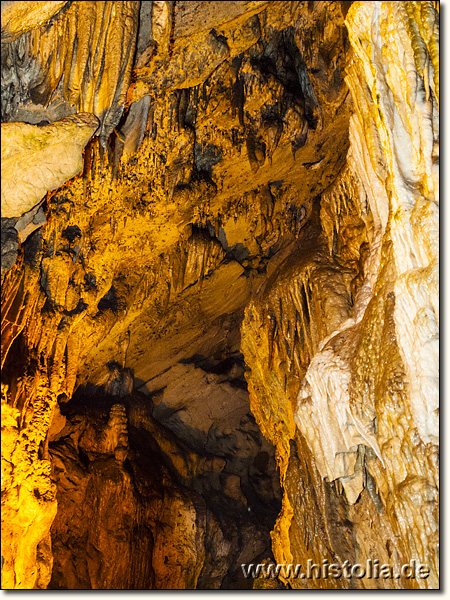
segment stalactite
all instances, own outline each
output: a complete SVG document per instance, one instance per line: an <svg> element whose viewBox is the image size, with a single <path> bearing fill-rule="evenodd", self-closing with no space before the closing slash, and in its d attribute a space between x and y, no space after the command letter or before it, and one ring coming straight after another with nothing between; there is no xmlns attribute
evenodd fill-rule
<svg viewBox="0 0 450 600"><path fill-rule="evenodd" d="M101 121L100 137L104 147L109 136L120 119L125 103L125 99L131 76L136 39L138 2L73 2L69 8L56 15L50 26L43 25L24 34L30 45L29 64L36 63L37 75L28 69L21 84L35 103L48 108L61 90L67 106L65 116L73 111L73 106L79 111L96 115ZM6 113L8 120L14 119L18 110ZM2 85L2 99L10 92ZM20 37L14 44L23 44Z"/></svg>
<svg viewBox="0 0 450 600"><path fill-rule="evenodd" d="M304 299L297 307L301 314L309 315L318 339L298 397L295 420L313 454L321 476L330 481L340 478L350 503L355 503L365 488L380 517L401 535L403 559L416 554L434 570L435 549L431 542L421 543L418 538L434 540L436 523L431 516L419 524L399 487L398 480L414 487L418 504L427 493L432 497L431 472L417 471L407 458L402 464L389 449L392 436L403 438L405 429L421 431L422 442L429 443L433 438L433 376L426 382L411 361L413 356L420 355L432 372L438 373L433 347L436 331L433 273L436 257L432 233L436 183L431 157L437 154L437 138L434 130L437 90L435 84L427 91L436 68L431 65L426 39L430 39L437 16L429 3L354 3L346 18L355 57L349 62L347 81L352 94L356 113L351 122L348 164L333 185L322 194L320 216L330 255L358 270L359 283L351 292L353 311L335 321L339 327L327 337L318 318L317 303L306 310ZM244 353L252 368L251 380L256 380L261 347L257 352L248 343L252 325L248 318L243 325ZM386 426L387 412L386 399L393 396L404 408L409 424ZM431 216L424 219L430 231L419 239L413 231L418 222L392 216L398 208L405 215L424 210ZM412 314L423 314L424 331L420 341L413 334ZM380 373L381 356L390 356L390 368L397 373L392 381ZM357 448L365 448L369 457L361 479ZM385 343L394 327L399 344L387 347ZM394 24L405 19L409 36L403 35ZM416 277L429 292L421 295L412 282ZM421 403L419 388L430 392L426 405ZM383 354L373 349L380 342L384 344ZM432 574L430 582L418 582L423 586L436 584ZM253 399L256 412L261 391ZM374 60L378 71L386 77L375 77ZM262 389L270 389L267 374ZM406 76L400 80L397 70L403 70ZM381 47L383 36L391 40ZM407 380L411 391L405 392ZM407 138L400 136L401 127ZM351 431L347 442L342 442Z"/></svg>
<svg viewBox="0 0 450 600"><path fill-rule="evenodd" d="M2 170L2 202L7 208L2 249L2 410L6 439L2 454L4 584L9 588L91 589L249 587L240 565L258 560L305 564L307 559L359 563L374 556L396 568L414 558L430 567L429 579L281 578L289 588L432 588L438 585L437 307L439 120L439 11L434 2L232 2L73 2L42 4L39 16L33 3L12 3L2 22L2 120L2 131L21 130L22 139L2 144L2 151L21 150ZM13 20L29 4L28 18ZM63 165L63 153L76 162Z"/></svg>

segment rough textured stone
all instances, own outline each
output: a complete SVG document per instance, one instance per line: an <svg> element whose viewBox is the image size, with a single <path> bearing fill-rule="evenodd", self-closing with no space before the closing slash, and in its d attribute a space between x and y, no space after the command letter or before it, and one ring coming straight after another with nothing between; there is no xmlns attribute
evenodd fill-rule
<svg viewBox="0 0 450 600"><path fill-rule="evenodd" d="M99 118L99 133L84 148L82 171L48 196L42 208L5 222L8 270L2 271L2 341L4 437L2 467L4 586L19 589L129 589L438 588L438 460L436 396L439 60L438 44L439 13L432 2L72 2L51 19L2 46L2 120L39 123L86 111ZM363 563L373 558L397 568L413 559L428 565L431 574L424 579L290 577L286 572L253 581L242 572L241 564ZM6 123L2 126L56 131L59 124Z"/></svg>
<svg viewBox="0 0 450 600"><path fill-rule="evenodd" d="M1 268L2 272L10 269L15 263L17 259L18 253L19 239L17 231L14 226L16 219L12 218L1 218Z"/></svg>
<svg viewBox="0 0 450 600"><path fill-rule="evenodd" d="M1 186L1 205L2 215L7 218L18 217L34 208L48 191L56 189L83 169L82 151L98 127L98 120L92 115L84 114L66 118L59 122L40 127L23 123L2 123L1 150L2 169Z"/></svg>
<svg viewBox="0 0 450 600"><path fill-rule="evenodd" d="M108 138L122 117L128 86L130 82L134 56L140 3L135 1L125 2L77 2L72 2L51 21L49 25L35 28L25 33L16 40L2 47L2 121L14 121L20 118L26 122L37 123L37 114L41 120L53 121L77 112L94 114L100 121L99 135L104 148Z"/></svg>
<svg viewBox="0 0 450 600"><path fill-rule="evenodd" d="M330 256L340 264L340 278L350 268L347 289L340 289L339 278L325 277L331 289L319 304L307 286L302 305L292 275L285 283L282 270L275 285L250 304L243 325L243 353L252 373L248 377L253 413L277 445L282 478L286 469L284 505L274 533L274 550L277 561L305 560L296 530L300 513L291 482L306 477L293 460L287 439L298 437L293 420L314 456L314 464L306 468L310 476L316 467L326 482L339 482L351 507L345 508L355 540L366 539L359 552L359 561L372 555L383 556L385 545L398 568L416 555L431 570L427 579L393 581L393 587L437 587L437 516L438 486L436 462L438 347L437 286L437 184L435 167L438 154L437 120L438 112L437 59L433 49L436 43L438 15L430 3L423 3L423 13L412 3L353 3L346 20L354 53L348 65L347 79L356 111L350 122L350 146L347 168L321 197L320 221L327 238ZM363 533L368 524L360 509L372 501L384 536L378 541ZM349 312L332 303L333 314L326 311L335 293ZM309 271L314 273L318 260L305 255ZM306 373L302 371L302 351L310 351ZM398 22L403 22L409 36L398 37ZM324 493L320 478L313 486L317 497ZM315 346L307 339L309 330L319 338ZM295 268L295 277L300 278L305 268ZM421 220L413 216L419 213L428 215ZM288 289L293 300L284 300ZM330 329L323 330L324 319ZM409 459L421 455L419 462ZM330 584L317 582L320 588Z"/></svg>
<svg viewBox="0 0 450 600"><path fill-rule="evenodd" d="M11 42L25 32L40 26L56 15L67 3L66 1L27 2L21 1L1 1L1 38L2 42Z"/></svg>

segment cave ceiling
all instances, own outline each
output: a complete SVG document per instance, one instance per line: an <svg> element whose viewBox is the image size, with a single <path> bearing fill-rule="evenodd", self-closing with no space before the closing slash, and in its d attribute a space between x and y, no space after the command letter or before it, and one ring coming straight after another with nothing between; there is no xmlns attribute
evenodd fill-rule
<svg viewBox="0 0 450 600"><path fill-rule="evenodd" d="M438 588L438 420L439 3L433 2L196 2L1 2L2 314L2 531L3 579L6 589L183 589ZM337 578L246 577L241 564L365 563L373 557L398 569L414 560L428 570L425 577Z"/></svg>

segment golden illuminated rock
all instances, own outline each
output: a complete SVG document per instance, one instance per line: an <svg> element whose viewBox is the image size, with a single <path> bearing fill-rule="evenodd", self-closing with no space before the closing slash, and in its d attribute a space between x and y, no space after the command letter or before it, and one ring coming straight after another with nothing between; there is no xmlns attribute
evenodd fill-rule
<svg viewBox="0 0 450 600"><path fill-rule="evenodd" d="M30 2L30 25L2 45L2 129L21 138L1 145L11 157L2 162L2 190L7 202L2 221L2 513L3 582L7 589L413 589L438 588L438 319L439 11L434 2L73 2L50 16L46 2L37 16ZM413 559L430 570L426 577L287 577L252 580L244 575L242 564L365 563L374 558L398 571Z"/></svg>
<svg viewBox="0 0 450 600"><path fill-rule="evenodd" d="M417 12L415 3L353 3L346 19L355 54L348 67L347 81L356 106L350 127L349 171L322 196L321 219L331 253L352 267L364 245L362 280L352 291L353 310L337 319L335 332L321 334L303 380L300 385L291 374L285 382L285 390L295 384L299 390L294 419L313 454L319 472L326 481L340 479L348 502L354 504L366 488L378 512L385 513L393 533L397 527L405 548L398 555L398 560L417 555L431 570L430 578L417 584L434 587L437 583L437 483L434 462L436 454L438 373L437 266L437 220L438 88L433 83L437 62L432 60L418 30L424 27L429 47L436 41L438 17L430 3L423 3L423 13ZM283 397L271 383L272 378L260 364L268 352L250 350L252 311L244 322L244 354L252 370L249 382L253 408L261 423L282 414ZM298 516L288 490L290 512L283 511L274 540L278 561L288 558L286 546L290 544L292 555L300 551L292 529L286 541L286 528ZM291 357L306 344L287 328L286 347L291 343ZM398 22L405 22L411 37L398 37ZM264 384L255 390L256 372L264 372ZM287 370L275 363L270 370L282 376ZM423 462L410 461L409 456L423 453ZM311 330L318 328L317 317L313 312ZM264 329L278 331L270 320ZM418 506L427 507L427 517L422 509L413 517ZM354 529L365 528L365 523L354 522ZM272 400L259 405L262 394ZM297 309L297 324L305 309Z"/></svg>
<svg viewBox="0 0 450 600"><path fill-rule="evenodd" d="M104 145L122 116L128 87L130 81L136 43L137 21L139 2L83 2L72 2L68 8L56 15L49 26L34 28L4 47L2 54L2 108L3 120L22 120L38 124L41 120L56 120L77 112L94 114L102 122L99 134Z"/></svg>
<svg viewBox="0 0 450 600"><path fill-rule="evenodd" d="M4 558L2 586L5 589L29 589L36 588L45 589L50 581L53 559L51 550L50 527L56 513L56 487L50 476L52 467L48 456L38 450L42 447L49 424L49 417L51 413L51 399L46 399L43 393L28 406L28 414L25 433L19 410L8 404L8 389L2 385L2 459L1 463L2 475L2 554Z"/></svg>
<svg viewBox="0 0 450 600"><path fill-rule="evenodd" d="M44 197L47 192L58 188L81 171L83 167L82 151L98 127L98 120L91 114L83 114L66 118L59 122L40 127L23 123L2 123L1 150L2 169L1 184L1 208L3 217L17 217L34 208Z"/></svg>
<svg viewBox="0 0 450 600"><path fill-rule="evenodd" d="M50 1L40 2L20 1L8 1L2 2L1 11L1 31L2 43L6 41L10 42L18 37L23 33L39 26L45 23L59 12L67 3L67 1Z"/></svg>
<svg viewBox="0 0 450 600"><path fill-rule="evenodd" d="M390 206L389 233L397 275L394 294L396 298L394 315L400 350L409 381L411 408L416 427L424 443L437 443L438 438L438 231L439 105L439 91L434 82L438 61L428 52L426 42L432 47L438 40L437 26L438 16L430 3L423 3L423 11L418 14L415 3L353 6L349 14L350 38L357 54L348 77L349 86L355 95L359 93L357 68L366 74L372 61L368 56L376 55L375 68L387 75L377 82L374 76L367 80L371 94L366 101L374 104L372 113L377 115L374 132L363 130L367 147L375 149L372 162L386 165L388 181L386 198ZM361 32L361 19L374 19L379 23L382 39L371 40L366 28ZM392 22L402 22L411 35L407 40L400 40ZM367 41L365 51L361 52L362 40ZM421 35L418 22L424 29L425 40ZM377 138L382 146L376 145Z"/></svg>

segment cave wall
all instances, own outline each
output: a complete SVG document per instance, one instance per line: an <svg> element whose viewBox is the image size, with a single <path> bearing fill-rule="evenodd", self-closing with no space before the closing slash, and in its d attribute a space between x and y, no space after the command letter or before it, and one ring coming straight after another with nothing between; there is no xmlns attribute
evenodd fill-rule
<svg viewBox="0 0 450 600"><path fill-rule="evenodd" d="M314 492L325 513L324 522L333 521L337 503L352 525L354 540L346 557L353 564L376 555L401 566L412 555L431 567L430 579L418 585L435 587L438 581L438 303L438 107L439 95L435 45L438 39L437 14L430 3L419 5L388 3L353 3L346 18L353 54L347 65L347 81L356 110L350 121L350 146L346 169L322 197L320 219L330 255L325 259L345 266L323 275L318 268L323 255L302 256L292 274L293 261L286 265L289 274L280 273L276 282L248 306L243 324L243 353L252 371L249 380L252 411L263 424L262 431L276 444L285 476L283 509L273 535L276 561L305 563L313 548L317 563L325 555L330 561L341 555L342 545L329 529L323 539L313 542L320 525L302 515L302 502L298 484L317 469ZM381 537L367 536L368 517L375 528L387 532ZM322 480L341 483L325 492ZM398 37L399 22L408 36ZM312 457L301 451L306 442ZM295 442L294 455L288 443L289 438ZM402 587L412 582L392 582ZM295 456L295 451L306 464L306 468Z"/></svg>
<svg viewBox="0 0 450 600"><path fill-rule="evenodd" d="M51 529L54 563L49 589L219 589L227 576L232 583L239 580L241 562L270 553L270 526L279 509L279 491L273 451L249 416L240 416L235 433L220 438L211 434L206 452L202 447L198 430L189 428L190 439L162 420L154 417L147 397L137 392L124 396L91 391L87 393L77 393L70 407L65 410L65 429L50 448L58 491L58 510ZM197 451L192 446L193 438L197 443Z"/></svg>
<svg viewBox="0 0 450 600"><path fill-rule="evenodd" d="M438 587L437 248L439 115L438 9L433 2L84 2L35 4L19 2L2 10L2 165L2 211L2 288L2 523L3 584L5 588L183 589L245 586L239 564L269 558L279 562L362 562L371 557L398 566L414 559L430 566L427 580L288 580L279 587ZM28 22L19 17L26 3Z"/></svg>

